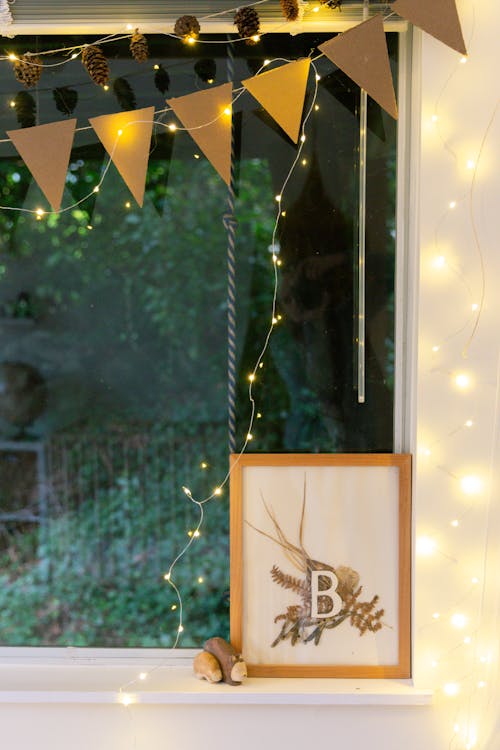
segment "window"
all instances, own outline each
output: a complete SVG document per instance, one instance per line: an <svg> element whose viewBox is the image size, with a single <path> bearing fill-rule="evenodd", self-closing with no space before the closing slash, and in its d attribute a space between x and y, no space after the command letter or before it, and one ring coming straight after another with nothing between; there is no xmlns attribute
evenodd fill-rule
<svg viewBox="0 0 500 750"><path fill-rule="evenodd" d="M0 211L0 570L0 646L57 645L136 647L171 646L176 634L178 602L162 575L197 526L197 512L181 490L187 483L196 498L207 497L227 472L227 237L222 218L227 211L227 188L187 134L157 128L152 141L144 207L138 209L114 167L109 168L101 191L65 213L36 219L30 214ZM266 452L392 451L393 447L396 124L369 99L367 114L366 222L366 402L358 404L357 370L360 90L323 57L317 63L321 78L301 157L283 195L276 250L279 260L278 321L256 382L257 414L249 450ZM273 284L271 243L279 193L297 148L247 93L235 104L237 339L236 445L241 448L249 425L248 377L261 350L270 318ZM130 59L127 40L106 45L114 84L108 92L92 84L79 61L45 70L37 90L19 95L10 69L1 68L3 99L2 130L61 119L72 106L82 128L91 116L151 105L163 110L167 99L227 81L227 39L214 36L213 43L187 48L163 37L150 37L151 60L143 67ZM175 580L183 595L185 630L180 646L199 646L205 637L228 632L228 491L211 501L201 533L176 571ZM332 35L267 35L258 47L235 45L235 86L261 68L265 58L298 59ZM77 204L98 181L107 156L91 128L76 134L63 205ZM10 143L0 144L3 206L34 208L43 196ZM164 96L154 84L155 64L168 73L169 87ZM68 40L40 36L38 50L64 46ZM398 35L387 34L391 59L397 75ZM33 49L33 39L16 38L12 50ZM313 85L309 86L304 110L312 104Z"/></svg>

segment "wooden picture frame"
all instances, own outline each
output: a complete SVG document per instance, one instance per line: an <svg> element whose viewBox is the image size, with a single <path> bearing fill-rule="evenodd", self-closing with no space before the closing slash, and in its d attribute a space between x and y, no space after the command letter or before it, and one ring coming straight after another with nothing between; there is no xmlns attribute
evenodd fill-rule
<svg viewBox="0 0 500 750"><path fill-rule="evenodd" d="M400 454L247 454L231 456L230 514L231 642L247 662L249 676L376 678L407 678L411 676L410 650L411 558L411 456Z"/></svg>

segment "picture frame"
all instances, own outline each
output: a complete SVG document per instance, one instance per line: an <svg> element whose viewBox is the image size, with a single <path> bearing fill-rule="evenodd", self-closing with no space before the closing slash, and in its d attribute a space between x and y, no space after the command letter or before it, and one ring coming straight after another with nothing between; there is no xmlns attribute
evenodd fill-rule
<svg viewBox="0 0 500 750"><path fill-rule="evenodd" d="M411 676L411 456L406 454L244 454L231 456L230 511L230 617L231 643L246 659L249 676L373 678L407 678Z"/></svg>

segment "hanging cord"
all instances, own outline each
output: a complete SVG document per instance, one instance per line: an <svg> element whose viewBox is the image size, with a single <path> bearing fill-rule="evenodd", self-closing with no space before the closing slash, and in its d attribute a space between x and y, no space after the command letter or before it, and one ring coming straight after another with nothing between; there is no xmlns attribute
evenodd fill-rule
<svg viewBox="0 0 500 750"><path fill-rule="evenodd" d="M222 220L227 233L227 341L228 347L227 351L228 413L228 446L230 455L235 453L236 447L236 306L235 293L236 285L235 244L237 222L235 214L235 126L233 117L231 133L231 157L230 180L228 188L227 209ZM232 82L234 75L234 50L231 38L228 34L227 59L227 75L228 81Z"/></svg>

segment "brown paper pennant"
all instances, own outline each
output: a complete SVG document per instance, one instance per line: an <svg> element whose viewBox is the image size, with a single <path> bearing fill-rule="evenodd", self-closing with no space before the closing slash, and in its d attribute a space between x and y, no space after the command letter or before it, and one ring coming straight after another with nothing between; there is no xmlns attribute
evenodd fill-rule
<svg viewBox="0 0 500 750"><path fill-rule="evenodd" d="M276 121L292 140L296 143L298 140L310 63L310 59L306 58L291 63L242 81L245 87Z"/></svg>
<svg viewBox="0 0 500 750"><path fill-rule="evenodd" d="M391 4L392 10L402 17L409 21L445 44L463 55L468 55L463 37L455 0L407 0L397 0Z"/></svg>
<svg viewBox="0 0 500 750"><path fill-rule="evenodd" d="M59 211L61 204L77 119L57 122L6 132L11 140L42 191L51 205L53 211Z"/></svg>
<svg viewBox="0 0 500 750"><path fill-rule="evenodd" d="M167 100L167 104L172 108L175 114L226 183L230 183L231 162L232 84L228 83L219 86L180 97Z"/></svg>
<svg viewBox="0 0 500 750"><path fill-rule="evenodd" d="M319 46L319 49L355 82L362 88L384 109L397 120L397 108L383 23L382 16L378 14L372 18L354 27Z"/></svg>
<svg viewBox="0 0 500 750"><path fill-rule="evenodd" d="M91 118L89 121L139 206L143 206L147 170L154 114L154 106L146 108Z"/></svg>

